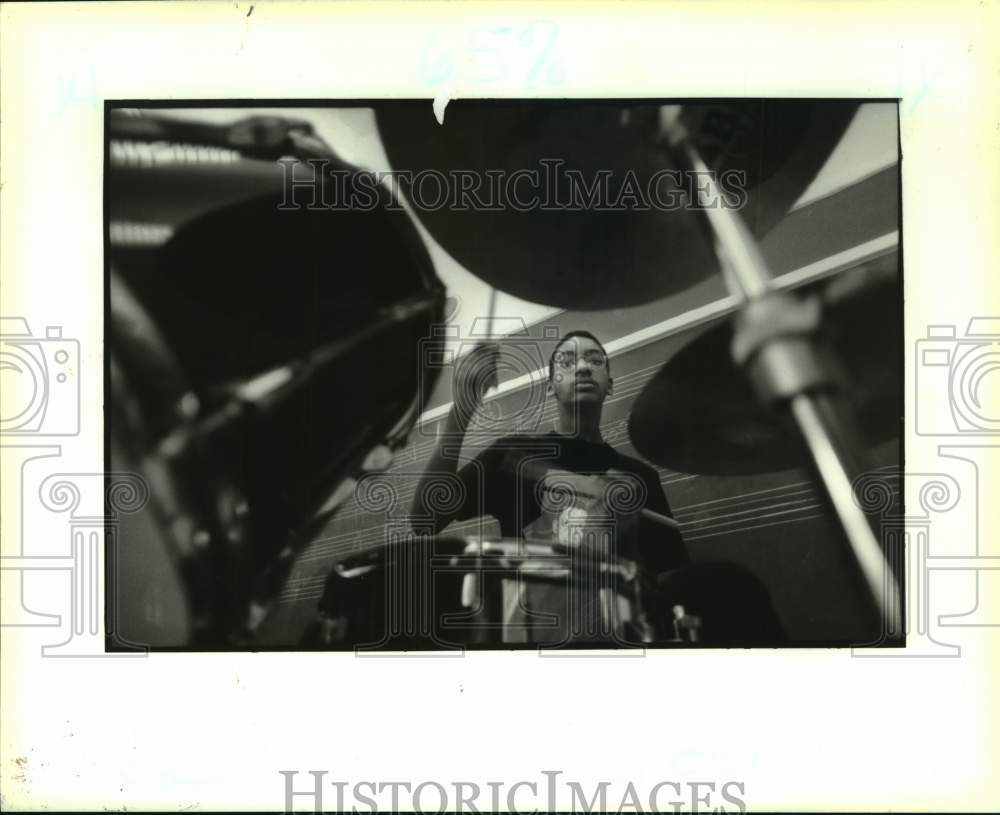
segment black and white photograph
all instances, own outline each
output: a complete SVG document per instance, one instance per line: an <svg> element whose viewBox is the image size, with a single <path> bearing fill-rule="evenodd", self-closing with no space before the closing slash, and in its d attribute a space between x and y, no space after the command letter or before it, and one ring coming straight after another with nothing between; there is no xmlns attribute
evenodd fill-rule
<svg viewBox="0 0 1000 815"><path fill-rule="evenodd" d="M1000 464L1000 160L1000 3L980 0L506 2L483 0L129 0L0 3L0 810L14 812L999 812L1000 514L993 511Z"/></svg>
<svg viewBox="0 0 1000 815"><path fill-rule="evenodd" d="M141 493L140 509L122 515L109 561L107 649L410 651L903 646L904 574L892 519L902 517L903 323L898 107L895 99L524 100L240 102L105 103L106 456L109 484Z"/></svg>

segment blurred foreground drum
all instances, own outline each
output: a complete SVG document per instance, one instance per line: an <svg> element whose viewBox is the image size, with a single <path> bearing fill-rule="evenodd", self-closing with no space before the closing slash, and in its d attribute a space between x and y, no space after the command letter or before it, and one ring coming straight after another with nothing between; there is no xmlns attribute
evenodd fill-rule
<svg viewBox="0 0 1000 815"><path fill-rule="evenodd" d="M298 547L314 533L337 487L359 472L362 462L376 445L403 443L434 381L421 363L422 344L442 317L444 292L413 224L381 186L374 192L376 206L363 210L287 206L280 190L217 210L185 224L156 254L156 274L112 270L109 280L109 400L107 415L111 470L137 472L148 481L152 498L146 511L120 528L111 584L111 647L235 647L252 643L249 632L281 583ZM329 169L356 172L344 164Z"/></svg>
<svg viewBox="0 0 1000 815"><path fill-rule="evenodd" d="M515 540L483 541L460 538L408 537L339 561L328 576L317 622L310 627L300 644L304 647L368 650L443 650L463 648L546 647L641 647L655 639L648 617L642 575L634 562L620 558L610 563L588 552Z"/></svg>

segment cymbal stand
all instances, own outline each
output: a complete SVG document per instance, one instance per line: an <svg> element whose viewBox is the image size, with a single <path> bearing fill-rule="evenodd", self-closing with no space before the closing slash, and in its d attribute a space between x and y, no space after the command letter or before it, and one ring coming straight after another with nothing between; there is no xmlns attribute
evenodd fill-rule
<svg viewBox="0 0 1000 815"><path fill-rule="evenodd" d="M704 213L725 257L721 259L727 286L741 305L735 320L732 350L735 363L746 372L763 402L772 409L786 408L790 413L807 447L855 559L888 631L901 631L900 589L867 519L854 495L851 474L858 474L855 462L857 446L851 436L843 409L833 398L833 377L818 354L814 337L820 326L820 311L817 301L799 299L773 289L771 273L756 240L737 211L726 206L713 177L680 118L680 106L662 106L659 131L697 177Z"/></svg>

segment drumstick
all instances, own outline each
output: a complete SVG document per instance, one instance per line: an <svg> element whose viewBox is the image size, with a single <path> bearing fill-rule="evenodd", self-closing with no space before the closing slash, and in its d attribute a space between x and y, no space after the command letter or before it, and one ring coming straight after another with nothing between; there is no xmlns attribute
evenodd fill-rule
<svg viewBox="0 0 1000 815"><path fill-rule="evenodd" d="M496 347L496 341L493 335L493 331L497 294L497 290L494 286L490 291L489 306L487 320L486 330L485 334L486 338L485 342ZM487 390L491 387L497 387L499 383L496 378L496 360L494 357L493 380L492 384L485 389Z"/></svg>
<svg viewBox="0 0 1000 815"><path fill-rule="evenodd" d="M497 288L492 288L490 293L488 317L486 332L486 335L489 339L489 341L493 341L493 325L494 321L497 295Z"/></svg>

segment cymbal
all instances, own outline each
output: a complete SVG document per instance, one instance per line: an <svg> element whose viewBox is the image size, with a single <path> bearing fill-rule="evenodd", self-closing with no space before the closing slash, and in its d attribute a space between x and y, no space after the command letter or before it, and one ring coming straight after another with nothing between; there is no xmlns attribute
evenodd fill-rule
<svg viewBox="0 0 1000 815"><path fill-rule="evenodd" d="M714 475L740 475L775 472L804 464L804 449L789 421L761 405L747 377L732 362L730 348L733 332L731 320L709 327L668 360L636 399L629 420L629 435L638 454L673 471ZM824 313L819 346L836 365L839 392L853 413L864 442L874 445L898 436L902 414L902 291L894 255L840 276L819 287L809 287L820 299Z"/></svg>
<svg viewBox="0 0 1000 815"><path fill-rule="evenodd" d="M671 153L657 144L659 104L543 103L464 100L451 102L440 126L426 103L389 105L376 111L377 123L388 156L402 186L421 221L442 247L469 271L495 288L529 301L582 310L633 306L677 293L720 271L711 236L700 211L677 203L680 190L694 197L695 178L679 176ZM739 100L685 105L683 118L708 166L721 178L726 171L744 172L747 200L741 211L758 238L771 229L801 195L835 147L857 109L857 103L799 100ZM479 185L471 197L458 198L462 173ZM588 203L588 190L598 191L606 188L605 209ZM442 172L450 195L445 206L436 207Z"/></svg>

